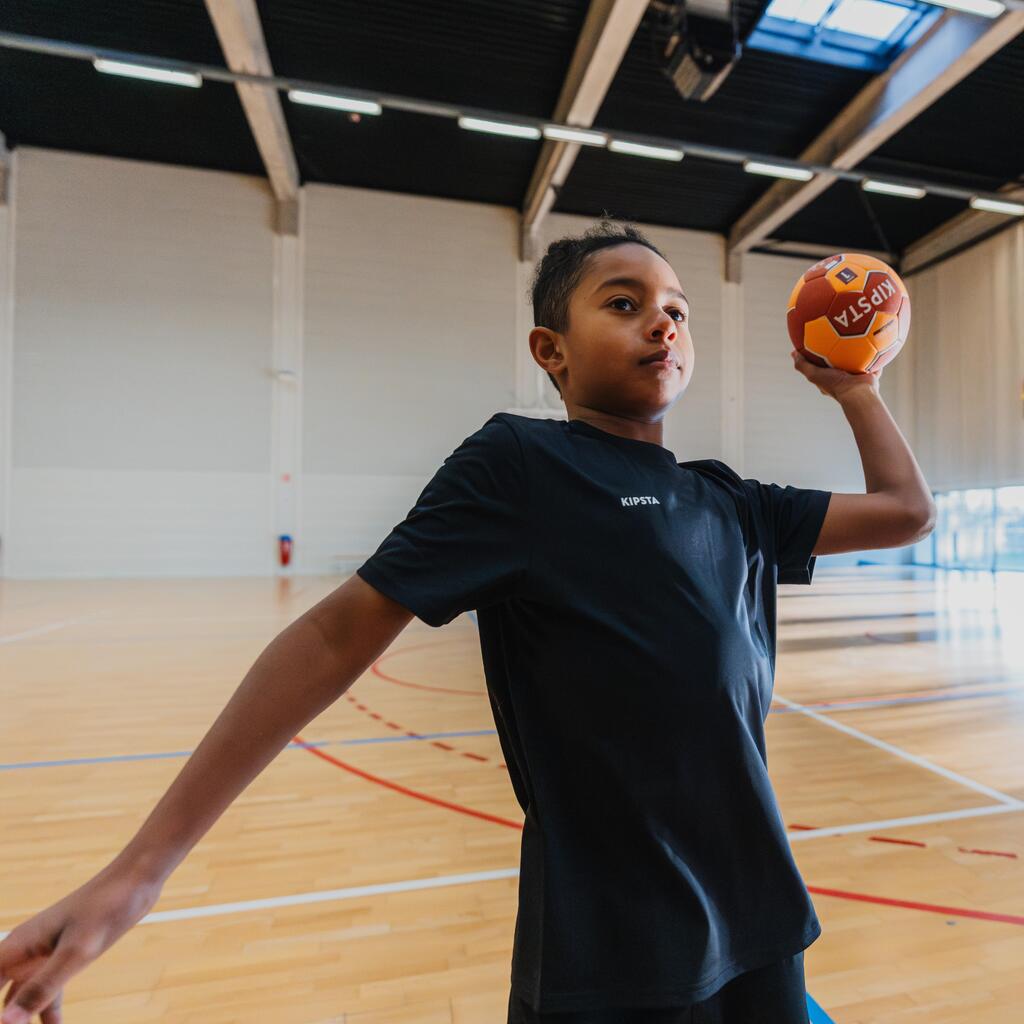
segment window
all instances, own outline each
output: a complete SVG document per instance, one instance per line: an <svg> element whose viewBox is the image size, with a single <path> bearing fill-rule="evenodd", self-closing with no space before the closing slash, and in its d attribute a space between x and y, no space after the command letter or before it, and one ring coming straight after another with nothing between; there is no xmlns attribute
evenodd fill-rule
<svg viewBox="0 0 1024 1024"><path fill-rule="evenodd" d="M912 547L912 562L941 568L998 571L1012 570L1024 571L1024 486L1007 486L998 488L972 489L936 494L937 520L931 535Z"/></svg>
<svg viewBox="0 0 1024 1024"><path fill-rule="evenodd" d="M941 9L918 0L772 0L745 43L748 48L765 50L876 72L884 70L899 53L916 40L941 13Z"/></svg>

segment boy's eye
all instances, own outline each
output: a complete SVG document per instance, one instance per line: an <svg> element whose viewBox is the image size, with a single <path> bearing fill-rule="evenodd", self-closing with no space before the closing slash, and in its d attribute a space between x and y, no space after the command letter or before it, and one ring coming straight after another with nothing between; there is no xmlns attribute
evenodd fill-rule
<svg viewBox="0 0 1024 1024"><path fill-rule="evenodd" d="M685 322L687 315L685 312L677 308L674 308L669 311L674 320L679 323ZM616 306L617 303L625 303L630 307L636 307L632 300L626 297L617 297L609 301L609 306Z"/></svg>

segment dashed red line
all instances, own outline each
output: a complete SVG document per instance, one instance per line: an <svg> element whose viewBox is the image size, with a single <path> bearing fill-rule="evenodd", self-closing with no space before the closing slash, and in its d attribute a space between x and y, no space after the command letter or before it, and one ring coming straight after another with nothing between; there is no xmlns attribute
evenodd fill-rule
<svg viewBox="0 0 1024 1024"><path fill-rule="evenodd" d="M898 907L955 916L1024 926L1024 916L904 900L863 893L812 886L807 886L808 891L815 894L881 905ZM414 790L360 769L306 743L298 734L293 740L310 753L355 775L410 797L463 814L522 831L524 824L451 802ZM1002 856L1017 859L1016 853L957 847L960 852ZM490 760L482 755L457 751L452 747L439 741L432 741L432 745L481 761ZM870 836L872 840L922 847L928 845L923 842L882 837ZM402 685L418 686L406 681L394 679L378 671L376 663L372 666L376 674ZM819 826L792 823L789 828L799 830L813 830ZM367 707L348 695L348 699L358 710L369 711ZM404 733L410 737L423 738L421 734L408 730ZM402 728L397 723L387 722L388 726L397 729ZM470 693L466 691L448 690L443 692ZM380 720L381 716L371 712L371 717ZM504 763L499 763L498 768L508 768ZM430 687L416 687L437 690L442 688Z"/></svg>
<svg viewBox="0 0 1024 1024"><path fill-rule="evenodd" d="M881 836L868 836L869 840L880 842L921 847L927 847L927 843L920 841L910 840ZM995 851L958 847L958 851L966 853L995 855L1014 859L1018 859L1018 854L1011 852ZM786 827L795 830L812 830L818 827L801 824L790 824Z"/></svg>
<svg viewBox="0 0 1024 1024"><path fill-rule="evenodd" d="M367 706L358 702L352 695L346 695L346 699L356 708L367 713L370 717L382 722L387 726L396 730L403 731L406 736L422 739L422 735L413 731L405 730L403 726L395 722L385 721L381 715L371 712ZM447 752L457 753L464 757L483 763L491 762L491 758L480 754L466 751L458 751L455 747L438 740L430 741L431 745ZM507 770L507 765L503 762L497 764L497 768Z"/></svg>
<svg viewBox="0 0 1024 1024"><path fill-rule="evenodd" d="M907 840L881 836L869 836L868 838L873 841L922 847L926 847L926 842Z"/></svg>
<svg viewBox="0 0 1024 1024"><path fill-rule="evenodd" d="M1011 852L997 851L977 849L973 849L958 847L958 851L968 853L999 856L1016 859L1018 858L1017 853Z"/></svg>

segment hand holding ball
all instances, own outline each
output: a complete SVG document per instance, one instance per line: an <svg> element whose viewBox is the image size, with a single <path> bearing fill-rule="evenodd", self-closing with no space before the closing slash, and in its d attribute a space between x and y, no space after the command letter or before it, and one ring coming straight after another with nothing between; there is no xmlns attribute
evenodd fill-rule
<svg viewBox="0 0 1024 1024"><path fill-rule="evenodd" d="M867 255L853 253L833 255L816 263L799 278L789 298L786 322L794 348L811 362L853 373L875 372L895 358L907 338L910 325L910 300L906 287L895 271L882 261Z"/></svg>

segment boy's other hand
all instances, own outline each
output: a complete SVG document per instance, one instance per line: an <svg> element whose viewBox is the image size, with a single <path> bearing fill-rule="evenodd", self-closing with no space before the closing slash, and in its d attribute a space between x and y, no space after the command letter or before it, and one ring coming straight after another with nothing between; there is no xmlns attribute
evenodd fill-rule
<svg viewBox="0 0 1024 1024"><path fill-rule="evenodd" d="M863 373L853 373L830 367L820 367L808 360L797 349L792 349L791 354L795 370L801 373L816 386L821 393L840 401L849 394L861 390L870 390L879 394L879 383L884 367L877 370Z"/></svg>
<svg viewBox="0 0 1024 1024"><path fill-rule="evenodd" d="M63 1024L62 1006L63 988L70 978L97 958L146 914L158 899L162 885L116 871L108 866L78 889L13 929L0 943L0 990L10 981L10 987L4 998L0 1024L26 1024L38 1013L42 1024Z"/></svg>

